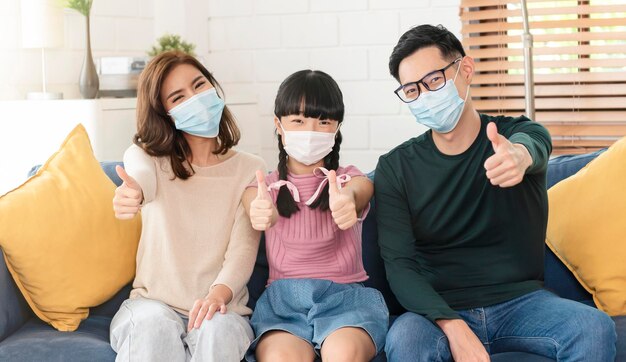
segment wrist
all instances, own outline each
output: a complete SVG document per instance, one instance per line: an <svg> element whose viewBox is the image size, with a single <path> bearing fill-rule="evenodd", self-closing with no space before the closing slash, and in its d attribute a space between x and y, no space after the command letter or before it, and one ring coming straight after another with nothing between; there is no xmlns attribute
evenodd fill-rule
<svg viewBox="0 0 626 362"><path fill-rule="evenodd" d="M220 304L226 304L224 300L218 297L212 296L210 294L206 296L204 300L208 302Z"/></svg>
<svg viewBox="0 0 626 362"><path fill-rule="evenodd" d="M225 285L221 284L217 284L210 288L209 292L204 299L208 301L213 301L219 303L228 304L232 298L232 294L229 287Z"/></svg>
<svg viewBox="0 0 626 362"><path fill-rule="evenodd" d="M520 143L515 143L514 145L518 150L522 156L524 170L526 170L532 166L533 161L529 151L528 150L525 145L524 145Z"/></svg>
<svg viewBox="0 0 626 362"><path fill-rule="evenodd" d="M461 326L466 323L462 320L460 319L438 319L434 321L444 333L447 336L453 331L460 327Z"/></svg>
<svg viewBox="0 0 626 362"><path fill-rule="evenodd" d="M213 288L205 297L204 299L208 301L210 301L208 300L220 302L223 301L224 298L220 295L219 294L214 292L215 288Z"/></svg>

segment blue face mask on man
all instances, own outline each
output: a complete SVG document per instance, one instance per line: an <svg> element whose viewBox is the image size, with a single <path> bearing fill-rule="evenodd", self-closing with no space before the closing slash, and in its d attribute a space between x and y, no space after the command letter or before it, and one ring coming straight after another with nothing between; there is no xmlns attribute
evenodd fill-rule
<svg viewBox="0 0 626 362"><path fill-rule="evenodd" d="M207 138L215 138L219 133L219 127L224 106L224 101L218 97L215 87L211 89L193 96L170 110L169 115L174 119L176 129L194 135Z"/></svg>
<svg viewBox="0 0 626 362"><path fill-rule="evenodd" d="M464 99L460 98L454 82L460 69L460 65L453 80L447 80L446 84L440 89L436 91L430 91L421 95L414 101L409 103L409 107L417 122L429 128L438 133L446 134L452 131L457 125L460 119L466 101L469 94L469 85Z"/></svg>

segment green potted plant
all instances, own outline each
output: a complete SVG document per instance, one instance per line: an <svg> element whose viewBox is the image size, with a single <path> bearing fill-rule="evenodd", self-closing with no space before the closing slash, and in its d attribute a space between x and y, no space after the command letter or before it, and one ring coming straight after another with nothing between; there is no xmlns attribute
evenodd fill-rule
<svg viewBox="0 0 626 362"><path fill-rule="evenodd" d="M195 45L186 41L182 40L180 35L172 34L166 34L157 39L157 44L153 46L147 53L149 56L153 57L164 52L169 51L176 50L181 51L192 56L196 55L194 51L195 49Z"/></svg>

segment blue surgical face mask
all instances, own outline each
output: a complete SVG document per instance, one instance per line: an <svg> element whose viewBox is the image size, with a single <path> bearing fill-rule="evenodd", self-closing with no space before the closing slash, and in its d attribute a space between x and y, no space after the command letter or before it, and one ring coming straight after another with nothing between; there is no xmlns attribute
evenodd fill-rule
<svg viewBox="0 0 626 362"><path fill-rule="evenodd" d="M430 91L420 95L417 99L409 104L409 108L416 119L418 123L422 124L436 132L444 134L452 131L457 125L460 119L466 101L469 93L469 85L464 99L460 98L454 82L459 71L460 65L453 80L447 80L446 84L440 89L436 91Z"/></svg>
<svg viewBox="0 0 626 362"><path fill-rule="evenodd" d="M169 114L174 120L176 129L194 135L207 138L213 138L217 136L219 132L219 127L224 106L224 101L218 97L215 87L211 89L193 96L170 110Z"/></svg>

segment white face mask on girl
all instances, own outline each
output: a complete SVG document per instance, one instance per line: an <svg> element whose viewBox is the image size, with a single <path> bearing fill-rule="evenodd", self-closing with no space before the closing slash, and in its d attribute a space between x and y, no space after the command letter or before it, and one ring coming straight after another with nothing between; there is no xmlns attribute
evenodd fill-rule
<svg viewBox="0 0 626 362"><path fill-rule="evenodd" d="M314 164L321 160L331 152L334 146L336 135L340 128L340 123L334 133L307 131L286 131L279 122L281 128L283 132L283 136L284 148L288 155L303 164L309 166Z"/></svg>

